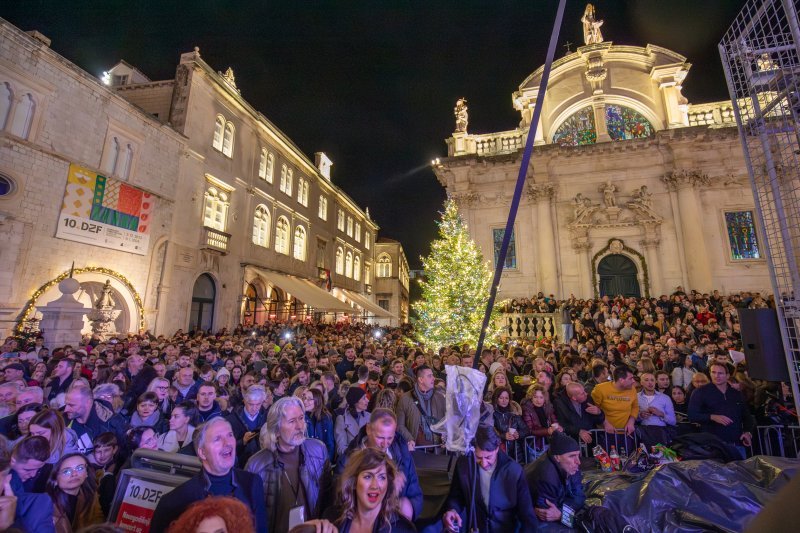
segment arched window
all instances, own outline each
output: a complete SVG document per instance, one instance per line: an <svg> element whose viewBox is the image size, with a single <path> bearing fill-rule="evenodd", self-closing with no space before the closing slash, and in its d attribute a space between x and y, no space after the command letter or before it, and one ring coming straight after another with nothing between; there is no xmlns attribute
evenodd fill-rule
<svg viewBox="0 0 800 533"><path fill-rule="evenodd" d="M274 171L274 167L275 161L274 154L269 153L267 159L267 165L265 177L266 181L273 184Z"/></svg>
<svg viewBox="0 0 800 533"><path fill-rule="evenodd" d="M295 230L294 236L293 255L294 258L305 262L306 256L306 233L305 229L301 226L297 226Z"/></svg>
<svg viewBox="0 0 800 533"><path fill-rule="evenodd" d="M8 122L13 99L13 93L9 83L5 82L0 84L0 131L4 130Z"/></svg>
<svg viewBox="0 0 800 533"><path fill-rule="evenodd" d="M229 200L228 195L224 192L220 191L214 187L209 187L205 194L204 222L204 226L220 231L225 231L226 227L227 212L229 205Z"/></svg>
<svg viewBox="0 0 800 533"><path fill-rule="evenodd" d="M258 176L262 179L266 179L267 163L267 152L266 148L261 150L259 165Z"/></svg>
<svg viewBox="0 0 800 533"><path fill-rule="evenodd" d="M650 122L640 113L630 108L614 104L606 104L604 108L606 127L608 134L612 141L617 141L649 137L653 134L654 130ZM577 111L567 118L556 130L553 136L553 142L565 146L576 146L594 144L597 139L597 134L594 116L594 110L590 105Z"/></svg>
<svg viewBox="0 0 800 533"><path fill-rule="evenodd" d="M119 173L120 177L124 179L128 179L130 175L131 165L132 167L133 152L133 148L131 144L126 144L123 156L123 163L122 168Z"/></svg>
<svg viewBox="0 0 800 533"><path fill-rule="evenodd" d="M355 281L360 281L361 275L361 263L360 256L356 255L354 259L353 272L353 277Z"/></svg>
<svg viewBox="0 0 800 533"><path fill-rule="evenodd" d="M278 218L276 226L275 247L275 251L282 254L289 255L290 226L287 218L283 216Z"/></svg>
<svg viewBox="0 0 800 533"><path fill-rule="evenodd" d="M27 93L21 98L16 107L10 132L15 135L24 139L28 138L35 110L35 103L31 94Z"/></svg>
<svg viewBox="0 0 800 533"><path fill-rule="evenodd" d="M361 226L360 222L355 222L354 237L356 241L357 242L361 242Z"/></svg>
<svg viewBox="0 0 800 533"><path fill-rule="evenodd" d="M287 182L288 168L286 164L283 164L281 170L281 174L279 186L280 191L285 193L287 190Z"/></svg>
<svg viewBox="0 0 800 533"><path fill-rule="evenodd" d="M344 272L344 264L343 251L342 247L338 247L336 251L335 258L335 270L336 274L342 275Z"/></svg>
<svg viewBox="0 0 800 533"><path fill-rule="evenodd" d="M391 259L389 255L384 253L379 256L377 262L377 277L382 277L387 278L392 276L392 263Z"/></svg>
<svg viewBox="0 0 800 533"><path fill-rule="evenodd" d="M222 115L218 115L216 118L215 125L213 141L212 145L214 149L222 151L223 147L223 141L225 126L226 121Z"/></svg>
<svg viewBox="0 0 800 533"><path fill-rule="evenodd" d="M229 157L232 157L233 151L234 137L234 133L235 129L233 123L227 122L225 126L222 149L223 154Z"/></svg>
<svg viewBox="0 0 800 533"><path fill-rule="evenodd" d="M347 251L346 255L345 264L345 276L349 278L353 278L353 255L351 251Z"/></svg>
<svg viewBox="0 0 800 533"><path fill-rule="evenodd" d="M253 229L253 233L252 237L253 243L259 246L265 247L269 247L269 237L271 221L271 216L265 205L260 205L256 207L254 216Z"/></svg>

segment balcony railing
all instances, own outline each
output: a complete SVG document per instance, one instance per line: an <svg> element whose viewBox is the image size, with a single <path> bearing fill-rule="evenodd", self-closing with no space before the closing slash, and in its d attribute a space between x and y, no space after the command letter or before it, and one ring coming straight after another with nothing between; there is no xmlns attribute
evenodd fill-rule
<svg viewBox="0 0 800 533"><path fill-rule="evenodd" d="M202 248L213 250L223 254L227 253L228 246L231 235L227 233L205 226L203 229L203 237Z"/></svg>
<svg viewBox="0 0 800 533"><path fill-rule="evenodd" d="M560 313L502 313L500 318L503 329L502 334L514 339L534 339L548 337L560 337L562 333L561 330L561 317Z"/></svg>
<svg viewBox="0 0 800 533"><path fill-rule="evenodd" d="M690 126L699 126L703 125L712 126L735 126L735 117L733 111L733 107L731 101L722 101L696 105L689 105L687 112Z"/></svg>
<svg viewBox="0 0 800 533"><path fill-rule="evenodd" d="M448 139L449 149L448 147L449 156L458 156L472 154L483 156L499 155L512 153L523 149L527 131L517 130L512 130L508 131L476 135L468 134L455 138Z"/></svg>

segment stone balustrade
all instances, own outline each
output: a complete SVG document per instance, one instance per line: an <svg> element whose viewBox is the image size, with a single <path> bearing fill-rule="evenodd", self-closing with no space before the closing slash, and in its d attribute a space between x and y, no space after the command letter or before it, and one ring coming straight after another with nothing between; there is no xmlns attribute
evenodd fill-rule
<svg viewBox="0 0 800 533"><path fill-rule="evenodd" d="M523 149L527 133L527 130L511 130L502 132L475 135L471 134L454 134L454 137L448 139L448 156L476 155L481 156L492 156L512 153Z"/></svg>
<svg viewBox="0 0 800 533"><path fill-rule="evenodd" d="M561 318L560 313L502 313L500 320L503 327L502 335L506 335L511 339L527 339L532 340L542 337L555 337L561 335Z"/></svg>
<svg viewBox="0 0 800 533"><path fill-rule="evenodd" d="M203 240L201 244L201 248L212 250L226 254L228 250L228 243L231 236L230 234L205 226L203 229Z"/></svg>
<svg viewBox="0 0 800 533"><path fill-rule="evenodd" d="M722 101L688 106L688 114L689 126L735 126L735 118L731 101Z"/></svg>

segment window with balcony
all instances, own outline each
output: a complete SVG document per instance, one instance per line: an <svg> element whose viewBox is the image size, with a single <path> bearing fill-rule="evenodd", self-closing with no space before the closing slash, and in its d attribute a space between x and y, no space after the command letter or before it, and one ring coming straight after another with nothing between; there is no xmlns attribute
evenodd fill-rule
<svg viewBox="0 0 800 533"><path fill-rule="evenodd" d="M269 247L269 236L271 221L271 216L265 205L260 205L256 207L254 216L253 229L253 234L252 239L254 244L264 247Z"/></svg>
<svg viewBox="0 0 800 533"><path fill-rule="evenodd" d="M289 254L290 226L288 219L283 216L278 218L276 226L275 245L275 251L282 254L287 255Z"/></svg>
<svg viewBox="0 0 800 533"><path fill-rule="evenodd" d="M319 200L318 214L319 218L323 220L327 220L328 204L328 199L324 195L320 195Z"/></svg>
<svg viewBox="0 0 800 533"><path fill-rule="evenodd" d="M297 226L295 230L294 236L293 257L298 260L305 261L306 257L306 232L303 226Z"/></svg>
<svg viewBox="0 0 800 533"><path fill-rule="evenodd" d="M204 226L220 231L224 232L226 228L227 213L230 204L228 196L225 192L221 191L214 187L209 187L206 191L205 195L204 218Z"/></svg>
<svg viewBox="0 0 800 533"><path fill-rule="evenodd" d="M377 260L377 277L388 278L392 276L392 261L389 255L384 253L379 256Z"/></svg>
<svg viewBox="0 0 800 533"><path fill-rule="evenodd" d="M342 275L344 272L344 253L342 247L337 247L335 258L335 270L336 274Z"/></svg>

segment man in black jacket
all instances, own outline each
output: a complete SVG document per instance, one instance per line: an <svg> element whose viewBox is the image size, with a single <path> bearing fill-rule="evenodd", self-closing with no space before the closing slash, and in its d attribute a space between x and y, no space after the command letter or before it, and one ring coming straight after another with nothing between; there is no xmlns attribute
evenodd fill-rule
<svg viewBox="0 0 800 533"><path fill-rule="evenodd" d="M234 468L236 457L236 442L229 421L217 416L197 429L196 451L202 465L202 471L163 496L158 503L151 522L150 531L157 532L166 531L172 521L177 519L191 504L210 496L230 496L240 500L254 513L253 520L256 532L268 532L264 496L261 480L256 476L248 472Z"/></svg>
<svg viewBox="0 0 800 533"><path fill-rule="evenodd" d="M474 444L474 453L458 459L455 473L443 518L444 527L449 531L459 530L470 531L473 527L481 533L504 533L517 531L526 533L536 531L538 524L531 505L531 498L522 467L499 449L501 442L499 437L492 427L481 426L477 429ZM474 496L474 510L470 496L473 489L477 492ZM471 523L470 517L474 514L476 523Z"/></svg>
<svg viewBox="0 0 800 533"><path fill-rule="evenodd" d="M601 409L589 401L588 395L583 385L573 382L566 385L566 394L557 396L555 402L556 416L567 434L578 441L582 441L588 445L592 444L592 436L590 431L602 425L605 417Z"/></svg>
<svg viewBox="0 0 800 533"><path fill-rule="evenodd" d="M259 431L266 421L268 411L261 406L268 395L263 387L258 385L253 385L245 392L243 405L234 408L233 412L226 416L232 427L237 443L237 455L240 465L245 465L251 456L259 450Z"/></svg>

